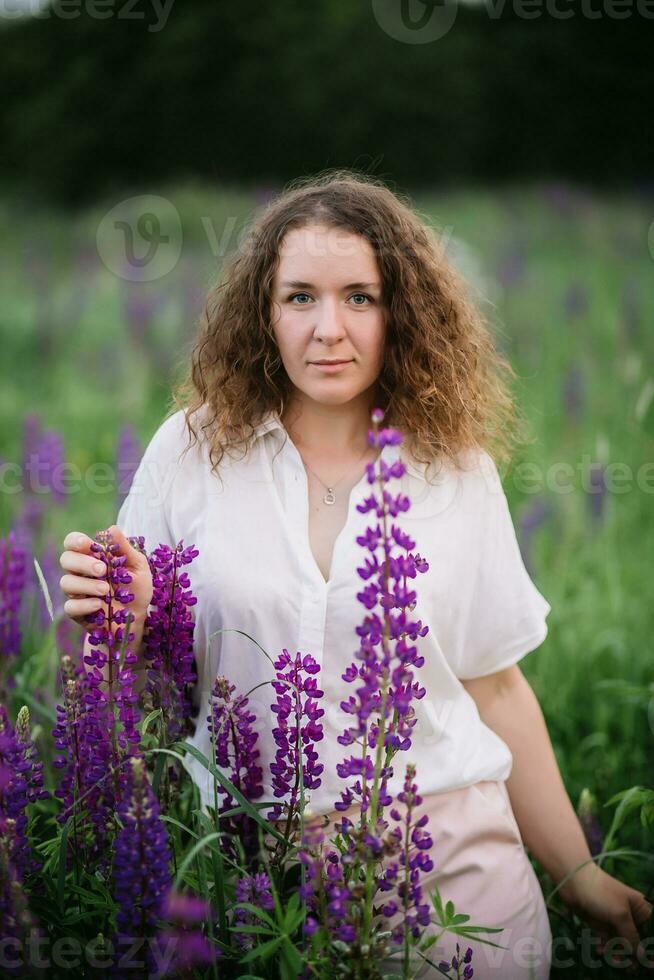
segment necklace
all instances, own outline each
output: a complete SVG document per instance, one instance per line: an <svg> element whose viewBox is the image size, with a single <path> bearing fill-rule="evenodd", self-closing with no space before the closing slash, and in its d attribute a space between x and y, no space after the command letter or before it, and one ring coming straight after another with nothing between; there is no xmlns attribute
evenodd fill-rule
<svg viewBox="0 0 654 980"><path fill-rule="evenodd" d="M334 491L334 487L338 485L345 478L343 477L332 486L327 486L308 465L304 459L302 459L303 463L325 488L327 492L323 497L323 502L328 505L333 505L336 501L336 497ZM368 447L364 452L357 462L357 466L369 451L370 447Z"/></svg>

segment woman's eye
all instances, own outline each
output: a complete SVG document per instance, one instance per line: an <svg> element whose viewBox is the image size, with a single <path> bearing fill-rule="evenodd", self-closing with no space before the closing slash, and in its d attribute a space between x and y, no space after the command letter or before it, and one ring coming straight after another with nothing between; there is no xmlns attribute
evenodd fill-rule
<svg viewBox="0 0 654 980"><path fill-rule="evenodd" d="M293 294L289 297L289 301L291 302L299 297L306 297L310 298L307 293L297 293ZM362 297L368 300L372 303L373 301L372 297L367 294L361 293L355 293L351 298L358 297ZM353 305L366 305L358 302ZM308 305L305 303L295 304L298 305Z"/></svg>

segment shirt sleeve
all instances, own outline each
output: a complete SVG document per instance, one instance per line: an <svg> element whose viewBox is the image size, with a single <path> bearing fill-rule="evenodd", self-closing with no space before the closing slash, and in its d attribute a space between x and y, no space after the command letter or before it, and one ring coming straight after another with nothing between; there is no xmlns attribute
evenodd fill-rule
<svg viewBox="0 0 654 980"><path fill-rule="evenodd" d="M546 619L551 607L532 581L523 561L505 493L494 461L488 453L482 452L479 473L474 474L472 500L478 517L474 523L476 540L472 541L473 564L467 601L461 610L463 621L459 623L457 648L454 652L454 672L459 679L470 679L496 672L514 664L544 641L548 631Z"/></svg>
<svg viewBox="0 0 654 980"><path fill-rule="evenodd" d="M170 422L166 421L156 432L147 447L136 471L128 494L121 505L115 522L127 537L143 535L148 554L162 543L176 547L169 521L171 496L177 467L175 459L170 451Z"/></svg>

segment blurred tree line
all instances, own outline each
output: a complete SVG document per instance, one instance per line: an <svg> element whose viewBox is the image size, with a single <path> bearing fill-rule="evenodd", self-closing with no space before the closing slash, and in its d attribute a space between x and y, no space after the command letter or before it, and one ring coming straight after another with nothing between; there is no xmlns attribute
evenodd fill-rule
<svg viewBox="0 0 654 980"><path fill-rule="evenodd" d="M163 27L152 0L102 0L108 19L91 16L84 0L61 0L43 18L3 20L0 26L4 181L66 204L81 203L130 184L150 189L155 181L198 176L223 183L275 183L329 166L357 166L417 187L557 176L603 184L648 183L654 158L651 119L654 22L624 0L620 9L631 13L620 20L606 14L608 0L558 1L555 10L573 12L570 17L553 16L543 1L541 16L525 19L516 0L491 14L492 5L459 5L454 24L444 37L426 44L400 43L379 27L372 4L341 0L287 0L283 4L174 0Z"/></svg>

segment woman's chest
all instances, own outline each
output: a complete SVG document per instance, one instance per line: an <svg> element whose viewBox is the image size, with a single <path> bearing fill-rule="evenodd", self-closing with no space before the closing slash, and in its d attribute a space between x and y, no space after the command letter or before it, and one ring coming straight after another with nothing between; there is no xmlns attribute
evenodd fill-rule
<svg viewBox="0 0 654 980"><path fill-rule="evenodd" d="M324 503L327 490L312 474L308 474L308 530L309 544L317 565L325 581L329 580L335 541L346 523L349 504L349 493L358 480L360 476L350 485L334 489L335 500L333 504Z"/></svg>

